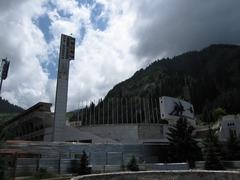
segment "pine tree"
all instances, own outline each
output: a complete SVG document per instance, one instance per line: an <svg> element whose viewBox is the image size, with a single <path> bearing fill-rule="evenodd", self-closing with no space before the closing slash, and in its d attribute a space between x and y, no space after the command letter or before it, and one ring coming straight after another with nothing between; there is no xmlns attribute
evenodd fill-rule
<svg viewBox="0 0 240 180"><path fill-rule="evenodd" d="M214 122L218 121L222 116L226 115L226 113L225 109L224 109L220 107L219 107L215 109L214 109L212 113L213 115L212 114Z"/></svg>
<svg viewBox="0 0 240 180"><path fill-rule="evenodd" d="M194 128L188 124L186 118L180 118L177 122L173 127L169 128L168 138L169 142L169 158L170 162L188 162L190 166L190 167L194 167L194 163L196 160L201 158L201 151L197 144L197 142L193 137L192 135Z"/></svg>
<svg viewBox="0 0 240 180"><path fill-rule="evenodd" d="M127 165L127 169L131 171L139 171L139 169L136 158L134 157L136 156L132 156L132 157L128 164Z"/></svg>
<svg viewBox="0 0 240 180"><path fill-rule="evenodd" d="M204 150L205 158L205 169L208 170L223 170L224 168L220 160L221 148L218 141L218 137L216 136L215 131L209 128L207 137L204 142L204 146L205 146Z"/></svg>
<svg viewBox="0 0 240 180"><path fill-rule="evenodd" d="M236 134L237 133L233 133L235 132L230 130L229 133L230 136L229 137L227 143L227 148L226 159L229 160L240 160L240 143L238 138Z"/></svg>
<svg viewBox="0 0 240 180"><path fill-rule="evenodd" d="M81 175L90 174L91 172L91 167L90 169L89 164L88 157L85 151L83 151L80 162L79 173L77 174Z"/></svg>

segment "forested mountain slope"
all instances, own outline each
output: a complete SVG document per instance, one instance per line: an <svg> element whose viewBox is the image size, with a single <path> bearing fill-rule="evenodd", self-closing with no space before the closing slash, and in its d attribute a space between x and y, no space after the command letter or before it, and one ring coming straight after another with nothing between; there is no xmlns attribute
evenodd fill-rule
<svg viewBox="0 0 240 180"><path fill-rule="evenodd" d="M138 71L129 79L118 84L107 94L106 98L117 97L131 97L135 96L144 97L148 96L155 97L163 96L184 97L183 87L188 87L191 99L197 114L199 114L205 109L212 109L218 107L226 109L227 113L240 113L240 107L240 46L234 45L212 45L200 51L196 51L188 52L172 58L166 58L156 61L146 68Z"/></svg>

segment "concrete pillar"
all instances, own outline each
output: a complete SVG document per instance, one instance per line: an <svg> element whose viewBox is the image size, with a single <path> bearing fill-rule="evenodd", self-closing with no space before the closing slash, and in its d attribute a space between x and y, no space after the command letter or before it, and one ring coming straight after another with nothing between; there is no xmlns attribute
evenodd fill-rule
<svg viewBox="0 0 240 180"><path fill-rule="evenodd" d="M63 128L65 127L66 123L66 119L67 99L68 86L69 68L69 64L70 60L74 59L75 43L75 39L69 36L63 35L61 35L61 42L60 47L59 62L58 69L57 86L56 91L55 106L54 123L52 140L55 141L61 141L62 137L61 136L63 133Z"/></svg>

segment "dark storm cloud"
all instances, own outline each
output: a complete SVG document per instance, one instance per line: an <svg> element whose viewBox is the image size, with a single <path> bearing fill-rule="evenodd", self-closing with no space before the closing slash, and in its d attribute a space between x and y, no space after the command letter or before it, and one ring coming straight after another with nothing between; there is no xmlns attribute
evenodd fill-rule
<svg viewBox="0 0 240 180"><path fill-rule="evenodd" d="M135 36L139 41L137 46L135 47L134 51L139 57L156 58L164 54L169 56L176 55L183 52L191 50L199 49L214 43L225 43L240 44L240 1L236 0L159 0L153 1L145 0L138 4L138 19L137 17Z"/></svg>

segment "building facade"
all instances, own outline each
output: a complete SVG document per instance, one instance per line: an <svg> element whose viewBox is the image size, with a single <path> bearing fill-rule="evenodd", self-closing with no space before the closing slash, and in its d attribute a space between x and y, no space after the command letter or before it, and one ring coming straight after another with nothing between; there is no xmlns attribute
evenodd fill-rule
<svg viewBox="0 0 240 180"><path fill-rule="evenodd" d="M48 134L46 133L53 133L51 132L47 132L48 128L53 126L53 114L50 109L51 108L51 104L49 103L39 102L25 111L21 113L9 121L5 123L4 128L1 134L2 137L6 139L24 140L37 141L43 141L45 136Z"/></svg>

